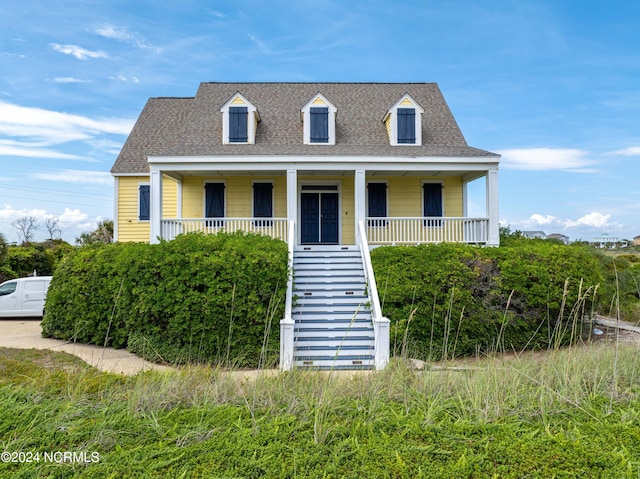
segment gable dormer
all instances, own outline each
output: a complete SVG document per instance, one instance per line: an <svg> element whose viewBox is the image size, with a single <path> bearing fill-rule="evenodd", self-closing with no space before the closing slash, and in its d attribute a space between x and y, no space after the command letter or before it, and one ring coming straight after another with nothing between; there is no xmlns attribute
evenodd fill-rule
<svg viewBox="0 0 640 479"><path fill-rule="evenodd" d="M336 107L332 104L321 94L317 93L301 110L301 118L303 122L303 144L316 145L335 145L336 140L335 135L335 124L337 112Z"/></svg>
<svg viewBox="0 0 640 479"><path fill-rule="evenodd" d="M406 145L422 145L422 115L425 110L406 93L397 103L392 106L383 119L389 136L391 146Z"/></svg>
<svg viewBox="0 0 640 479"><path fill-rule="evenodd" d="M222 144L254 144L257 125L260 120L258 112L255 106L248 101L243 95L238 92L228 101L221 107L220 111L223 115L223 131Z"/></svg>

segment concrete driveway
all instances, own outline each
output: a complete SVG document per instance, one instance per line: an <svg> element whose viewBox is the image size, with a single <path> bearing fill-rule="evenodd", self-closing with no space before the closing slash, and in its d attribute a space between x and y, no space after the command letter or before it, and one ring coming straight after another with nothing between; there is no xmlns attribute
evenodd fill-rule
<svg viewBox="0 0 640 479"><path fill-rule="evenodd" d="M103 371L121 374L132 375L148 370L167 370L167 367L149 362L123 349L106 348L78 343L72 343L60 340L44 338L41 335L40 320L34 319L17 319L0 320L0 347L23 349L46 349L54 351L62 351L77 356L89 364Z"/></svg>

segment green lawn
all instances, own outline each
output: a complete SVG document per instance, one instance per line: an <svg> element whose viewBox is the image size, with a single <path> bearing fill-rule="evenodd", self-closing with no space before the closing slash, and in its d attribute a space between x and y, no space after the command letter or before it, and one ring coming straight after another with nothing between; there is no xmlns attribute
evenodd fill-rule
<svg viewBox="0 0 640 479"><path fill-rule="evenodd" d="M608 344L446 364L423 371L412 371L397 359L384 372L359 374L300 372L260 375L254 381L206 367L125 377L100 372L64 353L0 349L0 438L4 453L0 468L0 477L164 478L231 477L475 478L572 477L636 478L640 476L640 356L638 346Z"/></svg>

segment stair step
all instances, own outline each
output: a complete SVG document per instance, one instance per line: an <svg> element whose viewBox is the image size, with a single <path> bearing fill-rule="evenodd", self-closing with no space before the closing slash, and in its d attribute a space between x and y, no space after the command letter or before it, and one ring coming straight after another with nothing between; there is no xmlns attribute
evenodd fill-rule
<svg viewBox="0 0 640 479"><path fill-rule="evenodd" d="M295 350L301 351L314 350L319 350L320 347L325 347L329 350L334 350L333 348L337 345L340 349L338 350L344 350L348 347L357 347L369 352L369 354L373 351L374 345L374 341L370 338L362 337L325 338L313 337L297 338L294 343Z"/></svg>
<svg viewBox="0 0 640 479"><path fill-rule="evenodd" d="M305 369L319 371L326 371L349 370L374 370L373 361L368 361L367 364L353 364L335 365L335 363L327 364L317 362L317 365L312 365L310 366L301 361L294 363L294 367L298 369ZM309 362L312 364L314 362Z"/></svg>
<svg viewBox="0 0 640 479"><path fill-rule="evenodd" d="M350 315L352 317L363 310L363 305L355 304L334 304L332 305L325 305L321 306L313 305L305 305L303 309L302 306L299 310L298 307L293 309L293 313L317 313L327 315L336 313L341 314L339 313ZM369 319L370 317L370 311L369 313Z"/></svg>
<svg viewBox="0 0 640 479"><path fill-rule="evenodd" d="M321 306L325 304L329 306L334 306L340 304L354 304L361 307L365 306L369 299L364 294L346 294L342 293L340 294L328 295L325 293L310 294L299 293L297 296L295 306L300 308L304 305L315 306ZM324 294L321 297L320 294Z"/></svg>
<svg viewBox="0 0 640 479"><path fill-rule="evenodd" d="M293 359L295 364L299 364L302 366L334 366L332 367L341 366L363 366L365 365L372 366L375 360L374 356L370 354L364 355L358 355L337 357L333 356L325 356L315 354L317 355L310 355L294 357Z"/></svg>
<svg viewBox="0 0 640 479"><path fill-rule="evenodd" d="M327 341L335 341L339 342L346 341L368 341L371 345L375 339L373 330L358 331L332 330L317 331L295 330L297 337L296 342L303 341L318 341L322 340Z"/></svg>
<svg viewBox="0 0 640 479"><path fill-rule="evenodd" d="M318 323L320 327L333 325L335 328L338 323L343 323L347 324L354 323L361 323L365 322L371 324L371 311L346 312L333 313L329 316L326 312L308 311L309 310L297 311L294 308L292 315L296 322L307 323Z"/></svg>
<svg viewBox="0 0 640 479"><path fill-rule="evenodd" d="M295 246L294 250L297 254L297 252L303 252L312 251L316 252L323 251L338 251L336 252L345 251L361 251L357 245L298 245L300 246Z"/></svg>

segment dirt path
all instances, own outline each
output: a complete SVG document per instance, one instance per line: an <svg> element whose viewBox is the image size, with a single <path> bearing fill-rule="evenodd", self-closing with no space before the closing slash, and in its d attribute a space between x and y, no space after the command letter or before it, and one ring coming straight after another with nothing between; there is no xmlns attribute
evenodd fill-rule
<svg viewBox="0 0 640 479"><path fill-rule="evenodd" d="M123 349L106 348L78 343L71 343L60 340L45 338L41 337L40 321L31 319L10 319L8 320L0 320L0 347L23 349L45 349L55 351L62 351L77 356L89 364L103 371L121 374L132 375L148 370L167 370L167 367L149 362Z"/></svg>

